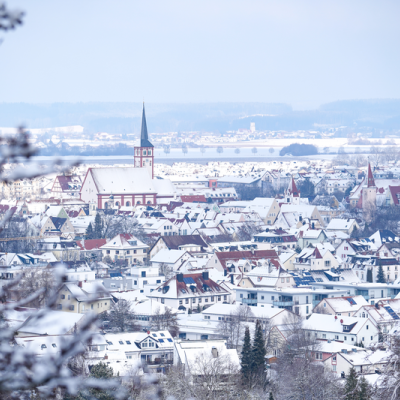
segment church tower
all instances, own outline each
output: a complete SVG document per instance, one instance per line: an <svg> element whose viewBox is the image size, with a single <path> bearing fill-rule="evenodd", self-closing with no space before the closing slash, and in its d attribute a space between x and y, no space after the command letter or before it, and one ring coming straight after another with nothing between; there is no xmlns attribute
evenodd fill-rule
<svg viewBox="0 0 400 400"><path fill-rule="evenodd" d="M286 202L291 204L298 205L300 204L300 191L298 190L294 180L292 176L291 179L289 183L289 185L285 192Z"/></svg>
<svg viewBox="0 0 400 400"><path fill-rule="evenodd" d="M141 130L140 147L134 147L134 167L139 168L143 167L147 168L149 172L152 180L154 177L154 147L148 138L148 134L145 113L145 108L143 102L143 106L142 121Z"/></svg>
<svg viewBox="0 0 400 400"><path fill-rule="evenodd" d="M362 190L362 207L364 216L367 222L371 221L373 214L376 210L376 188L374 179L371 168L370 163L368 163L367 184L366 188L365 185Z"/></svg>

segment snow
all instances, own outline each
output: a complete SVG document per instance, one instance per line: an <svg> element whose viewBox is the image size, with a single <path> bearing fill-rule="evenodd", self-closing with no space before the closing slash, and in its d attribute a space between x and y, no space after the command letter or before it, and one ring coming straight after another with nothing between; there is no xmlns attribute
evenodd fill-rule
<svg viewBox="0 0 400 400"><path fill-rule="evenodd" d="M84 320L85 316L84 314L64 312L62 311L55 311L51 310L46 312L41 318L31 317L21 326L18 332L21 334L50 335L60 335L69 333L75 326L77 324Z"/></svg>

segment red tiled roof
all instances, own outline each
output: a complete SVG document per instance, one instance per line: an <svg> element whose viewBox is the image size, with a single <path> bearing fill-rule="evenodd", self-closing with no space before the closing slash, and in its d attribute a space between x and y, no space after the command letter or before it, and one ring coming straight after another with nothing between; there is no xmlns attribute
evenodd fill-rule
<svg viewBox="0 0 400 400"><path fill-rule="evenodd" d="M185 202L191 203L195 202L199 202L206 203L207 201L204 195L182 195L181 198L182 201Z"/></svg>
<svg viewBox="0 0 400 400"><path fill-rule="evenodd" d="M105 239L88 239L88 240L81 241L83 240L77 241L76 242L78 246L79 246L81 250L93 250L98 249L102 246L106 244L107 240Z"/></svg>

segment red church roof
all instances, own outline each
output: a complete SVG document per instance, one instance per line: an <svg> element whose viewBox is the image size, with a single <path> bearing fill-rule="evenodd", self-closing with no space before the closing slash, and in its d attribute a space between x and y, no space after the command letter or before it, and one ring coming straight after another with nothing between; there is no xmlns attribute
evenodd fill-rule
<svg viewBox="0 0 400 400"><path fill-rule="evenodd" d="M369 187L375 187L375 183L371 168L370 163L368 163L368 168L367 185Z"/></svg>

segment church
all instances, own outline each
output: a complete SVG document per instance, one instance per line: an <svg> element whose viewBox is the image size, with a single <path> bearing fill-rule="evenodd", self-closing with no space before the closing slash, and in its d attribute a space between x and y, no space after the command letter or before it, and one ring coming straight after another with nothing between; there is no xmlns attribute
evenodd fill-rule
<svg viewBox="0 0 400 400"><path fill-rule="evenodd" d="M134 147L134 167L109 167L89 168L87 172L80 191L80 198L86 203L94 205L99 209L107 209L117 207L133 207L139 205L146 205L153 206L159 204L167 204L176 198L176 191L174 186L170 180L160 179L154 179L154 147L150 141L149 142L144 104L143 106L140 145L139 147Z"/></svg>

